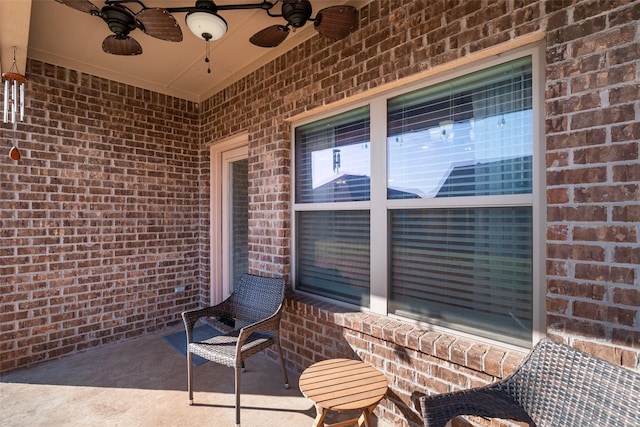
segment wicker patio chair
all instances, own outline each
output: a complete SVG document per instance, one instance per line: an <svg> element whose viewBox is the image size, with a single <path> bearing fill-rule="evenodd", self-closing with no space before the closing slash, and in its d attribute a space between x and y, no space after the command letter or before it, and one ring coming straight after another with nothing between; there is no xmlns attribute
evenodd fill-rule
<svg viewBox="0 0 640 427"><path fill-rule="evenodd" d="M452 418L459 415L472 415L521 421L537 427L640 426L640 375L632 371L616 366L567 346L545 338L535 346L527 357L514 372L500 381L484 387L420 398L425 427L442 427Z"/></svg>
<svg viewBox="0 0 640 427"><path fill-rule="evenodd" d="M285 388L289 388L288 379L279 339L279 328L284 296L285 283L283 279L268 278L246 274L242 276L231 296L218 305L181 313L185 325L187 340L188 386L189 404L193 404L193 380L192 355L195 354L203 358L235 369L235 409L236 426L240 427L240 381L245 359L275 344L278 353L285 384ZM193 331L195 323L202 318L208 318L213 321L218 321L215 325L225 333L201 342L193 342Z"/></svg>

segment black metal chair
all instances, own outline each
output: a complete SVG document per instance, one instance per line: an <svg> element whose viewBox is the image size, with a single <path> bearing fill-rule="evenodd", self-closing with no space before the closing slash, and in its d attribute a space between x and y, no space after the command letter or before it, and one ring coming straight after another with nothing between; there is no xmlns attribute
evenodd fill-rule
<svg viewBox="0 0 640 427"><path fill-rule="evenodd" d="M498 382L482 387L420 398L425 427L443 427L451 418L461 415L472 415L521 421L537 427L640 426L640 375L630 370L614 365L565 345L544 338L535 346L527 357L513 373Z"/></svg>
<svg viewBox="0 0 640 427"><path fill-rule="evenodd" d="M284 297L285 283L283 279L268 278L247 274L242 276L231 296L221 303L214 306L181 313L185 325L187 341L188 384L189 404L193 404L193 380L192 355L195 354L210 361L235 368L235 397L236 427L240 426L240 381L245 359L275 344L278 353L286 388L290 388L279 339L279 329ZM193 342L193 331L195 323L202 318L208 318L212 321L217 322L216 326L224 332L220 335L200 342Z"/></svg>

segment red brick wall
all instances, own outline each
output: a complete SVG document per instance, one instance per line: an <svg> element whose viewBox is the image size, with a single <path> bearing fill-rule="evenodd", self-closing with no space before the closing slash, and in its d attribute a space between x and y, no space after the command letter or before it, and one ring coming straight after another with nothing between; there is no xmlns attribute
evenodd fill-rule
<svg viewBox="0 0 640 427"><path fill-rule="evenodd" d="M24 160L17 164L0 155L2 215L0 349L4 371L103 343L126 338L175 322L180 308L207 301L208 269L209 152L206 145L242 131L249 131L250 272L287 277L290 271L290 129L286 118L353 96L538 30L546 33L546 145L547 183L546 300L548 334L617 364L638 370L640 347L640 259L638 237L640 222L639 164L640 106L638 87L640 2L636 1L374 1L361 10L359 29L344 41L331 42L316 36L199 105L187 102L31 61L29 67L30 123L17 129ZM420 424L412 400L417 392L437 392L485 383L511 371L523 353L427 331L379 316L343 313L335 307L306 300L289 299L283 325L283 340L289 367L299 370L320 358L358 356L380 368L393 383L390 397L378 414L393 425ZM188 284L187 294L173 294L174 285ZM0 124L2 140L12 137L9 126Z"/></svg>
<svg viewBox="0 0 640 427"><path fill-rule="evenodd" d="M547 60L546 123L547 147L547 304L547 325L550 332L572 342L574 346L586 350L612 362L637 369L640 344L640 268L640 244L638 238L640 219L640 167L638 143L640 136L638 71L640 55L640 44L637 38L640 2L580 2L574 7L559 10L549 16Z"/></svg>
<svg viewBox="0 0 640 427"><path fill-rule="evenodd" d="M545 134L546 140L548 227L546 247L547 283L547 334L616 364L638 370L640 359L640 307L638 238L640 198L638 187L640 177L638 149L640 104L638 86L640 2L502 2L402 1L398 2L372 2L361 11L359 31L336 44L316 37L213 97L203 110L212 142L238 130L249 129L253 218L250 240L256 243L250 266L255 272L282 274L288 273L289 238L270 240L271 248L259 245L265 233L288 235L290 225L289 162L290 134L284 119L339 101L535 31L546 32ZM283 339L289 366L299 370L315 361L331 357L361 357L386 373L392 384L391 398L382 405L378 415L393 425L421 424L414 403L417 392L440 392L482 384L508 374L525 354L451 335L436 333L378 316L343 313L339 308L301 298L289 299L283 323Z"/></svg>
<svg viewBox="0 0 640 427"><path fill-rule="evenodd" d="M1 246L0 257L0 371L10 370L103 344L143 334L178 322L180 308L197 305L202 287L201 255L200 251L207 238L200 226L207 221L207 213L201 208L199 186L199 114L193 103L34 61L28 61L27 107L25 122L16 125L15 140L23 156L19 162L9 161L8 152L14 138L12 124L0 123ZM174 286L186 285L186 292L174 293Z"/></svg>

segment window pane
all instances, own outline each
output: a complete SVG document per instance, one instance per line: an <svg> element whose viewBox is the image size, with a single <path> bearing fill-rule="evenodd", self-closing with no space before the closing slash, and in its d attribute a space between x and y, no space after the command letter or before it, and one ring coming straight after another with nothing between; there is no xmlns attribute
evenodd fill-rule
<svg viewBox="0 0 640 427"><path fill-rule="evenodd" d="M296 128L295 137L296 173L296 203L312 203L357 201L370 200L370 158L369 107L363 107L333 117Z"/></svg>
<svg viewBox="0 0 640 427"><path fill-rule="evenodd" d="M530 342L532 328L532 207L483 207L451 209L407 209L390 211L391 277L389 311L396 314L472 332L479 335L519 344Z"/></svg>
<svg viewBox="0 0 640 427"><path fill-rule="evenodd" d="M296 212L297 230L297 260L296 277L297 289L365 307L369 306L370 252L369 211L310 211L312 212Z"/></svg>
<svg viewBox="0 0 640 427"><path fill-rule="evenodd" d="M532 193L532 143L533 139L531 58L527 57L453 80L396 97L388 100L388 135L387 140L388 160L388 199L451 197Z"/></svg>

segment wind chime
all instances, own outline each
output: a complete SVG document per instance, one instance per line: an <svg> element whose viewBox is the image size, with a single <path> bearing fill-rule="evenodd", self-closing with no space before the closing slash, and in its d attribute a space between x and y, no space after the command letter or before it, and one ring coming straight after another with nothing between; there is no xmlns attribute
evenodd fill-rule
<svg viewBox="0 0 640 427"><path fill-rule="evenodd" d="M20 160L20 152L15 143L16 123L16 118L20 121L24 121L24 96L26 77L20 73L16 61L16 47L13 47L13 63L9 71L1 74L4 81L4 95L3 114L4 122L7 123L10 119L13 126L13 134L14 144L9 153L9 157L15 161Z"/></svg>

